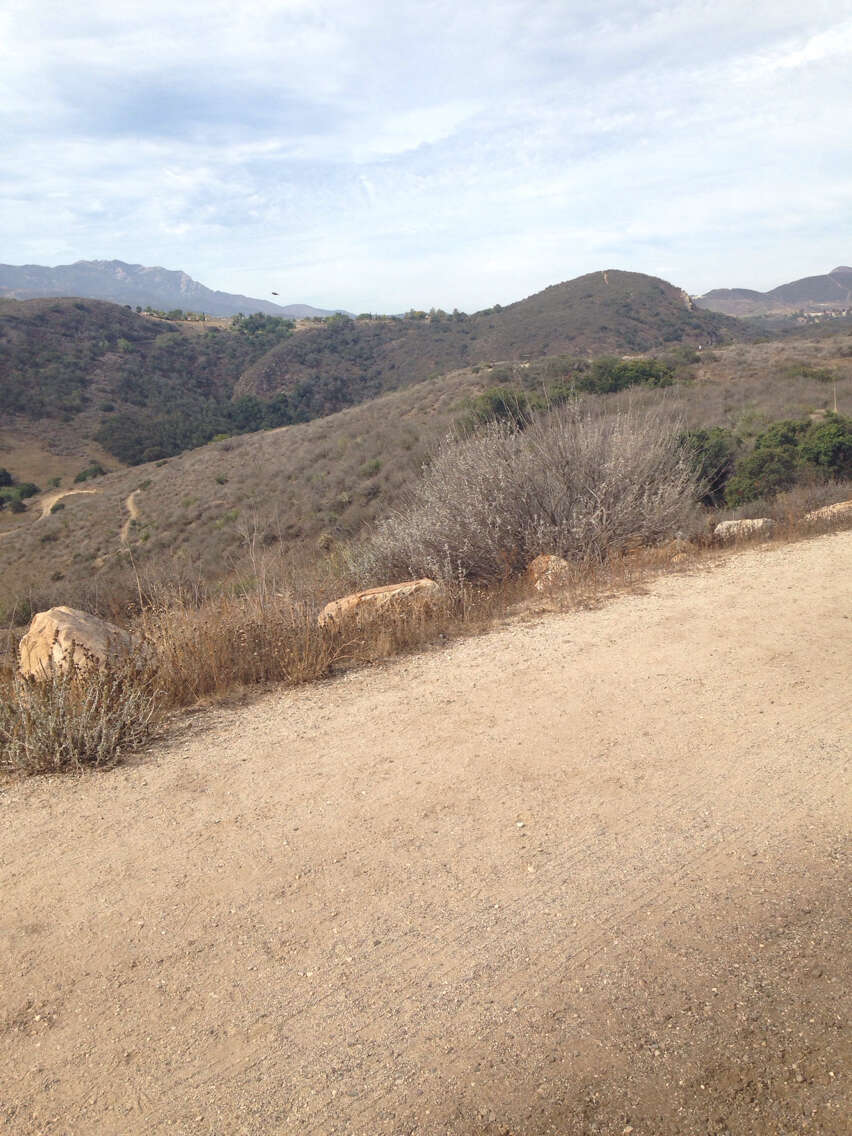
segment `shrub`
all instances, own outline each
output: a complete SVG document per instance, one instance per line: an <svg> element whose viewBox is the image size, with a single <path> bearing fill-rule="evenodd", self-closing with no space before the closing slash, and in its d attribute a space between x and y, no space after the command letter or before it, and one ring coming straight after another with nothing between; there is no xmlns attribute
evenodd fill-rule
<svg viewBox="0 0 852 1136"><path fill-rule="evenodd" d="M729 505L736 506L761 497L771 496L783 490L789 489L796 481L796 454L792 447L759 447L739 464L736 471L729 481L726 489L725 498Z"/></svg>
<svg viewBox="0 0 852 1136"><path fill-rule="evenodd" d="M799 446L800 457L805 462L833 477L840 478L852 477L852 418L838 415L831 415L822 421L813 423L801 439Z"/></svg>
<svg viewBox="0 0 852 1136"><path fill-rule="evenodd" d="M74 479L74 483L82 483L93 478L105 475L107 471L102 466L100 463L95 461L76 475Z"/></svg>
<svg viewBox="0 0 852 1136"><path fill-rule="evenodd" d="M149 737L157 722L160 701L151 675L131 662L101 665L84 671L74 667L64 671L54 667L42 680L15 675L0 694L0 765L20 773L46 773L113 765L126 753L141 746Z"/></svg>
<svg viewBox="0 0 852 1136"><path fill-rule="evenodd" d="M687 432L680 437L690 456L700 482L704 485L704 491L701 500L706 506L716 507L724 502L726 487L734 469L738 446L736 436L730 431L720 427L714 427L710 429L700 429Z"/></svg>
<svg viewBox="0 0 852 1136"><path fill-rule="evenodd" d="M652 413L631 410L598 418L575 404L534 415L523 432L504 422L493 422L470 438L448 438L412 494L406 507L384 520L352 559L355 574L366 581L426 575L446 581L457 579L495 580L518 572L539 553L555 553L578 560L599 559L633 541L650 543L693 523L700 486L695 467L671 423Z"/></svg>
<svg viewBox="0 0 852 1136"><path fill-rule="evenodd" d="M522 428L529 423L536 401L535 396L530 396L524 390L501 386L497 386L487 390L470 401L467 413L460 423L461 427L472 429L492 421L505 421Z"/></svg>
<svg viewBox="0 0 852 1136"><path fill-rule="evenodd" d="M624 360L613 357L603 357L596 360L589 371L577 378L578 389L601 394L614 392L636 385L645 385L659 387L672 385L674 378L672 367L658 359L646 359Z"/></svg>
<svg viewBox="0 0 852 1136"><path fill-rule="evenodd" d="M752 453L739 462L727 486L725 495L728 505L736 506L789 489L800 480L842 478L852 476L852 419L839 415L830 415L824 419L816 422L784 420L771 425L756 438Z"/></svg>

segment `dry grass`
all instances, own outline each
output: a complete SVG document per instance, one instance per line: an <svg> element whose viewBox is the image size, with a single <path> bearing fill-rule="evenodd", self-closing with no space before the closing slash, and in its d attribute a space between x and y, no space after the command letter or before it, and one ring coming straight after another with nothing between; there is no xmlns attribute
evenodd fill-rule
<svg viewBox="0 0 852 1136"><path fill-rule="evenodd" d="M163 597L159 606L144 613L141 624L158 657L158 683L170 707L183 707L273 683L292 686L321 679L341 669L370 664L457 635L481 629L517 595L517 584L488 590L466 586L413 605L389 605L372 619L360 613L330 626L319 626L320 600L285 595L267 596L262 593L213 597L197 606L190 597Z"/></svg>
<svg viewBox="0 0 852 1136"><path fill-rule="evenodd" d="M161 703L155 673L128 660L121 663L105 664L86 670L53 668L39 680L9 674L0 691L0 767L22 774L51 773L108 767L147 742L158 724Z"/></svg>
<svg viewBox="0 0 852 1136"><path fill-rule="evenodd" d="M418 479L423 462L463 411L465 399L495 385L495 370L486 365L438 377L313 422L214 443L159 464L150 464L97 479L98 496L67 498L64 511L34 525L30 513L13 537L0 537L0 607L4 622L16 604L27 599L32 610L60 602L106 612L135 592L134 575L126 553L120 550L119 533L127 515L122 503L131 491L145 485L136 500L142 516L129 535L136 564L147 571L200 577L212 581L228 578L245 557L246 529L255 526L269 549L302 545L313 552L349 540L398 507ZM852 336L844 333L823 341L801 339L719 348L705 354L692 379L665 390L635 390L588 400L604 408L661 407L685 420L687 427L725 425L749 438L770 421L833 406L833 386L789 371L796 361L837 372L839 409L847 414L852 408ZM535 369L517 366L510 381L518 384Z"/></svg>
<svg viewBox="0 0 852 1136"><path fill-rule="evenodd" d="M312 565L313 573L267 554L255 559L255 575L230 595L212 595L203 583L140 588L142 609L133 622L156 652L156 669L146 671L131 666L51 674L44 684L20 679L14 672L15 635L7 631L0 667L0 767L20 775L108 767L149 740L164 712L220 699L271 684L297 685L487 629L503 618L596 606L609 597L640 588L662 572L692 570L744 546L804 539L824 531L852 527L852 516L838 517L816 524L803 522L803 513L831 500L852 498L852 484L825 487L800 487L774 500L776 527L770 534L749 535L722 549L709 535L718 515L708 515L704 529L691 542L677 541L619 550L603 557L575 561L558 588L544 594L534 592L520 574L485 586L463 581L422 603L384 607L373 619L357 612L340 625L320 627L316 619L324 600L346 590L347 584L333 556Z"/></svg>

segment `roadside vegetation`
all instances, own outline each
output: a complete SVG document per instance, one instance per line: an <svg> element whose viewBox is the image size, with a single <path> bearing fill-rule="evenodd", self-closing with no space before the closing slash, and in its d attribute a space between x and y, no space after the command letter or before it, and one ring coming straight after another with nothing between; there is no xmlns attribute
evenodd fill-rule
<svg viewBox="0 0 852 1136"><path fill-rule="evenodd" d="M269 547L249 536L244 559L225 587L185 573L167 578L136 573L134 602L105 613L132 627L144 644L137 657L119 665L49 673L44 681L20 678L15 667L17 632L10 628L0 672L0 766L15 773L45 773L106 767L147 743L170 712L274 683L297 685L482 628L533 596L524 570L541 552L563 556L569 564L558 595L536 600L563 607L586 602L602 592L630 586L646 572L693 563L715 548L711 531L717 519L731 514L701 504L713 491L726 493L737 474L733 465L724 487L716 484L729 455L723 439L694 436L678 418L655 408L624 408L613 413L576 401L528 415L522 422L496 417L474 431L449 435L401 506L357 540L317 557ZM793 447L801 476L797 484L761 502L777 522L777 538L814 530L801 524L804 511L850 496L847 419L833 416L814 424L779 428L760 435L768 447ZM411 605L390 605L373 619L353 616L321 627L317 618L324 603L354 589L426 574L442 583L438 593Z"/></svg>

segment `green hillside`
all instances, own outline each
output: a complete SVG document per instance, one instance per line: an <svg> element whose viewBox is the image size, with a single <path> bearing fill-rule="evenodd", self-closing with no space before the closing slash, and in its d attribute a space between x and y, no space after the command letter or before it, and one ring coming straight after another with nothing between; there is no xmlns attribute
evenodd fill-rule
<svg viewBox="0 0 852 1136"><path fill-rule="evenodd" d="M613 270L585 275L569 282L555 285L516 303L468 315L456 312L410 313L405 319L335 320L280 345L246 371L239 384L239 391L267 397L283 391L304 416L327 412L454 368L500 359L526 359L558 354L589 355L644 352L676 343L709 345L742 337L746 333L735 321L714 313L694 309L684 292L661 280L640 274Z"/></svg>
<svg viewBox="0 0 852 1136"><path fill-rule="evenodd" d="M735 320L693 309L680 289L652 277L612 270L554 286L518 303L477 313L413 312L402 318L352 319L339 315L295 331L292 322L265 315L237 318L223 327L154 319L120 306L89 300L0 301L0 415L42 425L60 420L65 437L94 440L123 464L167 458L217 437L307 421L461 367L502 359L525 359L557 354L639 353L674 343L713 344L743 335Z"/></svg>

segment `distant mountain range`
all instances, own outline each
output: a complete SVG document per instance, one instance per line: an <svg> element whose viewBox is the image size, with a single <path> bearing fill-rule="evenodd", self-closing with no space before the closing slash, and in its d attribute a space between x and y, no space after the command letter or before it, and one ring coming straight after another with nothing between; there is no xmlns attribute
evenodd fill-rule
<svg viewBox="0 0 852 1136"><path fill-rule="evenodd" d="M212 316L261 313L290 318L333 315L334 311L303 304L281 305L268 301L210 289L181 271L126 263L118 260L82 260L71 264L52 267L33 265L16 266L0 264L0 298L23 299L70 297L103 300L125 305L148 307L164 311L179 309L205 313Z"/></svg>
<svg viewBox="0 0 852 1136"><path fill-rule="evenodd" d="M838 266L827 274L808 277L784 284L764 293L744 288L715 289L694 301L698 307L736 317L777 314L789 314L803 310L807 312L822 312L828 310L848 311L852 306L852 266Z"/></svg>

